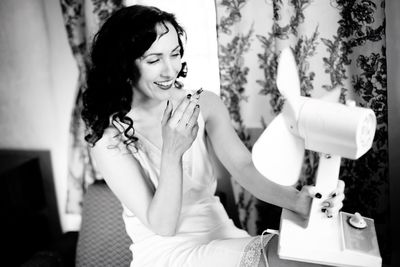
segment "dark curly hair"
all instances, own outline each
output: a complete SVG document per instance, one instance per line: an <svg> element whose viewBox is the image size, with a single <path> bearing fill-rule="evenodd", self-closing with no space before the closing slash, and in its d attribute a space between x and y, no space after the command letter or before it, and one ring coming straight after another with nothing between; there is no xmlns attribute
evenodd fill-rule
<svg viewBox="0 0 400 267"><path fill-rule="evenodd" d="M85 139L92 147L102 136L106 128L117 123L122 123L128 125L123 134L127 139L124 144L129 144L138 140L134 135L133 120L126 115L131 109L133 94L132 85L136 84L140 77L139 71L134 61L143 55L150 47L157 38L156 26L167 22L171 23L178 33L178 40L180 47L180 53L183 57L184 49L182 39L185 35L185 31L178 23L174 15L154 7L137 5L132 6L121 8L108 18L95 36L93 40L88 66L86 80L86 87L83 93L83 108L81 115L86 125L86 134ZM183 63L178 77L186 77L186 63ZM182 86L177 80L175 85L179 88Z"/></svg>

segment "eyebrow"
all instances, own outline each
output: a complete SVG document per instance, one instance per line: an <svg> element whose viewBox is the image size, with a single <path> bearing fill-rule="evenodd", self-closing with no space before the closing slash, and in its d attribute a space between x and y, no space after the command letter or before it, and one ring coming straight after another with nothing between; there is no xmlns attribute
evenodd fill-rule
<svg viewBox="0 0 400 267"><path fill-rule="evenodd" d="M163 54L161 53L150 53L146 55L143 55L142 57L143 59L147 58L149 56L160 56ZM174 52L180 48L180 45L176 45L178 46L174 48L171 52L171 53Z"/></svg>

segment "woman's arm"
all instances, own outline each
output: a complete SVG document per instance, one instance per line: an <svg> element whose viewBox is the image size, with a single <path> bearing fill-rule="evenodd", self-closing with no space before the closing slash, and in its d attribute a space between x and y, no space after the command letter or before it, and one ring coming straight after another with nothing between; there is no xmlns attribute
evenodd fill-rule
<svg viewBox="0 0 400 267"><path fill-rule="evenodd" d="M182 199L182 158L183 154L190 146L197 134L198 126L196 122L199 113L199 109L195 107L195 103L183 100L172 116L172 106L170 105L166 108L162 123L164 140L162 150L160 172L157 190L153 192L146 179L142 168L139 163L132 155L120 139L118 130L111 127L105 131L103 136L92 149L92 154L98 169L111 189L121 202L140 219L142 223L154 232L160 235L169 236L175 234L181 209ZM190 126L185 125L188 121Z"/></svg>
<svg viewBox="0 0 400 267"><path fill-rule="evenodd" d="M155 232L159 232L147 215L154 193L151 187L146 180L146 175L138 161L135 159L122 141L121 135L117 129L110 127L104 133L102 137L91 150L91 154L96 165L96 169L100 172L110 188L119 200L132 212L139 218L142 223Z"/></svg>
<svg viewBox="0 0 400 267"><path fill-rule="evenodd" d="M96 167L102 175L110 188L117 197L129 210L135 214L144 225L157 234L162 235L172 235L175 231L178 214L180 209L181 174L182 165L179 158L169 157L163 157L159 185L155 193L146 180L146 175L138 162L127 149L121 140L117 140L118 131L115 129L109 129L92 149L92 156L96 163ZM169 183L162 182L168 179Z"/></svg>
<svg viewBox="0 0 400 267"><path fill-rule="evenodd" d="M216 154L222 163L236 180L247 190L260 200L297 212L306 216L309 211L310 198L306 198L297 190L293 187L289 186L283 186L275 183L267 179L258 172L252 161L251 154L237 135L232 126L230 118L227 109L218 96L210 92L205 92L201 99L202 111L206 121L206 129Z"/></svg>
<svg viewBox="0 0 400 267"><path fill-rule="evenodd" d="M195 102L190 101L185 96L174 112L173 110L172 103L168 104L165 110L162 122L162 135L163 141L160 171L159 184L149 208L148 217L157 227L163 235L171 236L175 234L181 210L182 202L182 158L184 153L192 144L197 134L198 129L197 120L200 111Z"/></svg>

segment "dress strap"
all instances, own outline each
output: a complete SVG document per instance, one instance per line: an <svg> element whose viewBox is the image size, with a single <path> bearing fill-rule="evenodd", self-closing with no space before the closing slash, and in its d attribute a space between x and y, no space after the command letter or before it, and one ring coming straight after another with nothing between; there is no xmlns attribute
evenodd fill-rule
<svg viewBox="0 0 400 267"><path fill-rule="evenodd" d="M140 144L141 140L137 140L137 141L126 145L131 154L140 164L145 174L145 179L148 184L153 192L155 192L158 185L158 180L154 170L151 168L150 163L144 151L143 152L143 147L141 143ZM117 123L111 122L114 127L119 131L123 139L123 134L126 129L125 126L124 122L119 121L115 122ZM135 131L135 135L140 135L140 138L144 139L144 135L143 137L138 131ZM146 139L147 142L151 143Z"/></svg>

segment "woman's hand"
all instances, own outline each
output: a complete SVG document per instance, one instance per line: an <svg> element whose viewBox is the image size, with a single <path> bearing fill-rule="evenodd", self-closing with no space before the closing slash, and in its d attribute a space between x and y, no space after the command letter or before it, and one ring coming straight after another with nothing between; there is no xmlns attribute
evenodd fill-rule
<svg viewBox="0 0 400 267"><path fill-rule="evenodd" d="M173 109L173 105L171 101L168 101L167 106L164 112L162 123L163 153L172 153L173 155L182 156L185 151L189 149L196 137L199 127L197 121L200 111L200 109L197 101L191 101L189 96L182 99L175 111Z"/></svg>
<svg viewBox="0 0 400 267"><path fill-rule="evenodd" d="M337 188L330 194L328 198L321 203L321 211L325 213L329 218L337 214L338 214L339 210L343 207L343 201L345 197L344 194L345 183L340 179L338 182ZM310 211L312 198L320 198L323 196L319 193L315 191L315 186L304 186L299 193L299 196L297 204L297 212L305 218L308 218Z"/></svg>

